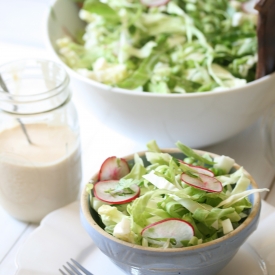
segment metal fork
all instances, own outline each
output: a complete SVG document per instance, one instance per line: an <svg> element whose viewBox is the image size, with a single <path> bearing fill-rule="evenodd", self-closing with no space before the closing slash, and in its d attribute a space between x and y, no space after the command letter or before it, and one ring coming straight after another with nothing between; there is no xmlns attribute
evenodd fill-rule
<svg viewBox="0 0 275 275"><path fill-rule="evenodd" d="M69 259L71 260L73 264L72 264L69 262L67 262L68 267L64 265L63 264L63 268L67 271L65 272L61 270L63 269L59 269L60 273L64 275L85 275L83 274L90 275L94 275L86 269L79 263L75 260L73 259Z"/></svg>

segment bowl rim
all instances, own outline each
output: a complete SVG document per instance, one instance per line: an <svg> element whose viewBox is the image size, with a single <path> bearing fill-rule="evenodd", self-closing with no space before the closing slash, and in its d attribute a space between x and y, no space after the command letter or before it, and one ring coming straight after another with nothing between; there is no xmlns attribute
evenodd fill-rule
<svg viewBox="0 0 275 275"><path fill-rule="evenodd" d="M248 226L252 224L260 213L261 205L261 198L259 193L254 193L254 203L250 213L243 223L238 227L231 232L222 237L218 238L215 240L205 243L189 247L177 248L172 248L166 249L150 247L144 247L140 245L130 243L116 238L107 232L99 226L90 213L89 208L89 196L85 186L81 192L80 201L80 207L83 214L85 218L89 225L101 235L109 240L121 245L126 246L129 248L136 249L140 251L148 251L160 253L167 252L172 253L176 253L188 251L199 250L207 247L211 247L233 238L237 238L237 234L248 228ZM165 148L160 150L164 153L182 153L179 149L175 148ZM250 180L250 184L254 189L258 188L257 184L252 176L244 169L244 173L248 176ZM207 153L213 156L220 156L218 155L207 151L199 150L193 150L200 154ZM127 161L132 160L135 154L131 154L124 157L120 157ZM140 156L143 155L148 151L140 151L136 153ZM242 167L239 164L235 163L234 167L238 169ZM98 173L96 173L91 179L97 180Z"/></svg>
<svg viewBox="0 0 275 275"><path fill-rule="evenodd" d="M82 75L78 73L67 65L58 54L50 39L51 35L50 34L50 22L51 18L52 10L59 0L51 0L51 9L48 10L46 14L46 47L53 53L55 57L66 69L69 73L81 81L83 81L87 84L103 90L120 94L131 96L139 96L163 98L194 98L199 97L220 96L230 93L237 93L242 92L246 90L250 90L254 86L260 85L261 83L269 80L275 78L275 72L250 82L242 86L238 87L230 88L219 91L213 91L199 92L179 94L166 94L152 93L144 91L129 90L121 88L109 86L109 85L98 82ZM70 2L69 0L64 3Z"/></svg>

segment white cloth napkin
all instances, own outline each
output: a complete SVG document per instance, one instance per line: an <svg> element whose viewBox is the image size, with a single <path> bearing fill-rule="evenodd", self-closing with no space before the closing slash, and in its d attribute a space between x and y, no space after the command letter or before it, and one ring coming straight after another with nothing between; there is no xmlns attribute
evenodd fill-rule
<svg viewBox="0 0 275 275"><path fill-rule="evenodd" d="M267 267L268 273L270 275L275 275L275 236L274 232L275 226L275 208L266 202L262 200L262 208L261 215L258 227L256 231L249 237L248 242L257 252L264 261Z"/></svg>

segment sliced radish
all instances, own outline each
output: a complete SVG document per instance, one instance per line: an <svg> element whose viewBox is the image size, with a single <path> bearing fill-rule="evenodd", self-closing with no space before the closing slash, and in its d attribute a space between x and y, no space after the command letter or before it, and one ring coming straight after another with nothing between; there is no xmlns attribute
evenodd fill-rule
<svg viewBox="0 0 275 275"><path fill-rule="evenodd" d="M194 187L200 189L210 192L221 192L222 190L222 186L221 182L214 177L202 174L198 174L198 177L192 177L185 173L182 173L181 178L181 180L185 182L185 183Z"/></svg>
<svg viewBox="0 0 275 275"><path fill-rule="evenodd" d="M116 189L119 182L118 180L108 180L104 181L100 181L96 183L95 183L93 191L94 191L94 196L98 199L105 202L112 204L120 204L127 203L133 200L138 197L140 193L140 189L137 185L133 184L130 189L134 192L132 193L126 193L122 190L118 192L112 192Z"/></svg>
<svg viewBox="0 0 275 275"><path fill-rule="evenodd" d="M114 156L107 158L102 164L99 172L99 176L98 177L99 181L108 180L119 180L130 172L130 168L126 160L122 158L118 158Z"/></svg>
<svg viewBox="0 0 275 275"><path fill-rule="evenodd" d="M194 170L201 174L207 175L211 177L214 177L214 173L210 170L206 168L205 167L192 165L180 160L178 160L182 163L188 166Z"/></svg>
<svg viewBox="0 0 275 275"><path fill-rule="evenodd" d="M171 0L140 0L142 4L143 4L149 7L160 6L165 5Z"/></svg>
<svg viewBox="0 0 275 275"><path fill-rule="evenodd" d="M183 220L174 218L168 218L155 223L149 225L144 228L141 233L142 237L157 239L162 238L168 238L172 239L172 238L176 240L177 244L180 244L180 241L186 240L190 240L194 235L194 230L193 226L189 223Z"/></svg>

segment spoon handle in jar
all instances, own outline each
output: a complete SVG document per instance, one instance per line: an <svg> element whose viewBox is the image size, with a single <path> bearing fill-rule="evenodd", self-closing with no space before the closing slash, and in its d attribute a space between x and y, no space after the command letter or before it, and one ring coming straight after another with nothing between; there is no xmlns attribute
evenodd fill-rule
<svg viewBox="0 0 275 275"><path fill-rule="evenodd" d="M17 118L17 120L19 123L23 132L26 137L27 140L29 144L32 144L31 140L29 136L25 126L19 118ZM6 85L6 84L3 79L0 73L0 85L5 92L9 93L9 91Z"/></svg>
<svg viewBox="0 0 275 275"><path fill-rule="evenodd" d="M255 5L255 9L259 11L257 31L258 43L258 62L256 74L257 79L269 74L273 73L275 70L275 0L261 0Z"/></svg>

